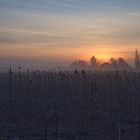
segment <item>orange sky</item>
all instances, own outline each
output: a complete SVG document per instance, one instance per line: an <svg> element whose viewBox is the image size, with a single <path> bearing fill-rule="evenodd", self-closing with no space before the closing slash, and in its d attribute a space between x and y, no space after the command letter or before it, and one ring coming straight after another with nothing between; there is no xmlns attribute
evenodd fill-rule
<svg viewBox="0 0 140 140"><path fill-rule="evenodd" d="M107 61L112 57L116 58L120 57L124 57L128 62L132 61L134 59L134 55L135 49L134 47L130 45L125 48L118 45L110 46L105 46L105 44L96 44L96 46L91 44L85 45L87 44L82 44L79 48L75 47L68 47L62 46L57 48L57 47L52 48L50 47L45 46L41 44L32 44L32 46L29 44L17 44L13 45L3 45L0 49L0 56L3 57L9 57L18 59L20 58L25 59L23 58L34 59L38 59L40 60L45 59L51 59L55 61L55 59L58 59L62 61L68 61L68 62L72 61L76 59L82 59L86 61L90 61L89 60L93 55L103 62L106 61Z"/></svg>

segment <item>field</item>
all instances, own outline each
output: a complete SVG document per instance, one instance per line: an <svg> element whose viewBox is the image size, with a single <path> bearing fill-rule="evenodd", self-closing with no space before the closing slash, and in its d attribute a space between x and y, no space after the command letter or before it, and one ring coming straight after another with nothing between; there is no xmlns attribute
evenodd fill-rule
<svg viewBox="0 0 140 140"><path fill-rule="evenodd" d="M34 70L36 71L27 70L23 72L20 69L16 71L9 70L9 71L0 73L0 140L139 140L140 138L140 73L132 71L82 71L43 71Z"/></svg>

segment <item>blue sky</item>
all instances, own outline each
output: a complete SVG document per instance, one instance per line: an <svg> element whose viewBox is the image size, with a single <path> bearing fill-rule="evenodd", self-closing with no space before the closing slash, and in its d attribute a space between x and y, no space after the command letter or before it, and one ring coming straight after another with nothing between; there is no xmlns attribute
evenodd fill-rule
<svg viewBox="0 0 140 140"><path fill-rule="evenodd" d="M138 0L116 0L118 1L114 0L85 0L87 1L83 0L2 0L0 1L1 7L14 8L22 8L26 10L27 9L31 9L29 10L36 9L44 9L48 10L48 8L50 9L54 9L61 10L61 8L69 9L74 9L76 7L77 11L79 9L93 9L95 7L113 7L130 8L134 9L139 8L140 1Z"/></svg>
<svg viewBox="0 0 140 140"><path fill-rule="evenodd" d="M140 31L139 27L140 23L140 0L73 0L0 0L0 52L1 60L3 63L7 61L6 65L8 65L8 59L13 60L14 61L9 61L9 65L16 62L27 64L29 59L30 61L34 60L36 64L49 59L55 66L58 62L62 64L68 63L75 59L81 59L88 60L91 56L95 54L102 59L106 59L111 56L115 57L122 56L132 63L133 59L133 52L136 48L140 49Z"/></svg>

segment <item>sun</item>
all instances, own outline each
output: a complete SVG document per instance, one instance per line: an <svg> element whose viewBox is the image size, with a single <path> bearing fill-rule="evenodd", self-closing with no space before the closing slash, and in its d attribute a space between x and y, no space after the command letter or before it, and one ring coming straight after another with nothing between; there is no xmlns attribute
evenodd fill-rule
<svg viewBox="0 0 140 140"><path fill-rule="evenodd" d="M112 56L109 54L96 54L96 56L95 57L102 62L104 62L109 61Z"/></svg>

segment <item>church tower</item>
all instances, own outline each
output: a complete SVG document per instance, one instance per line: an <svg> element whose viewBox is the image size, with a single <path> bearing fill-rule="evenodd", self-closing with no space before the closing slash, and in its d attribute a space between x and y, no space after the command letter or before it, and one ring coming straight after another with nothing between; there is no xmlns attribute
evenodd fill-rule
<svg viewBox="0 0 140 140"><path fill-rule="evenodd" d="M139 53L137 49L136 48L135 55L135 67L136 69L140 69L140 64Z"/></svg>

